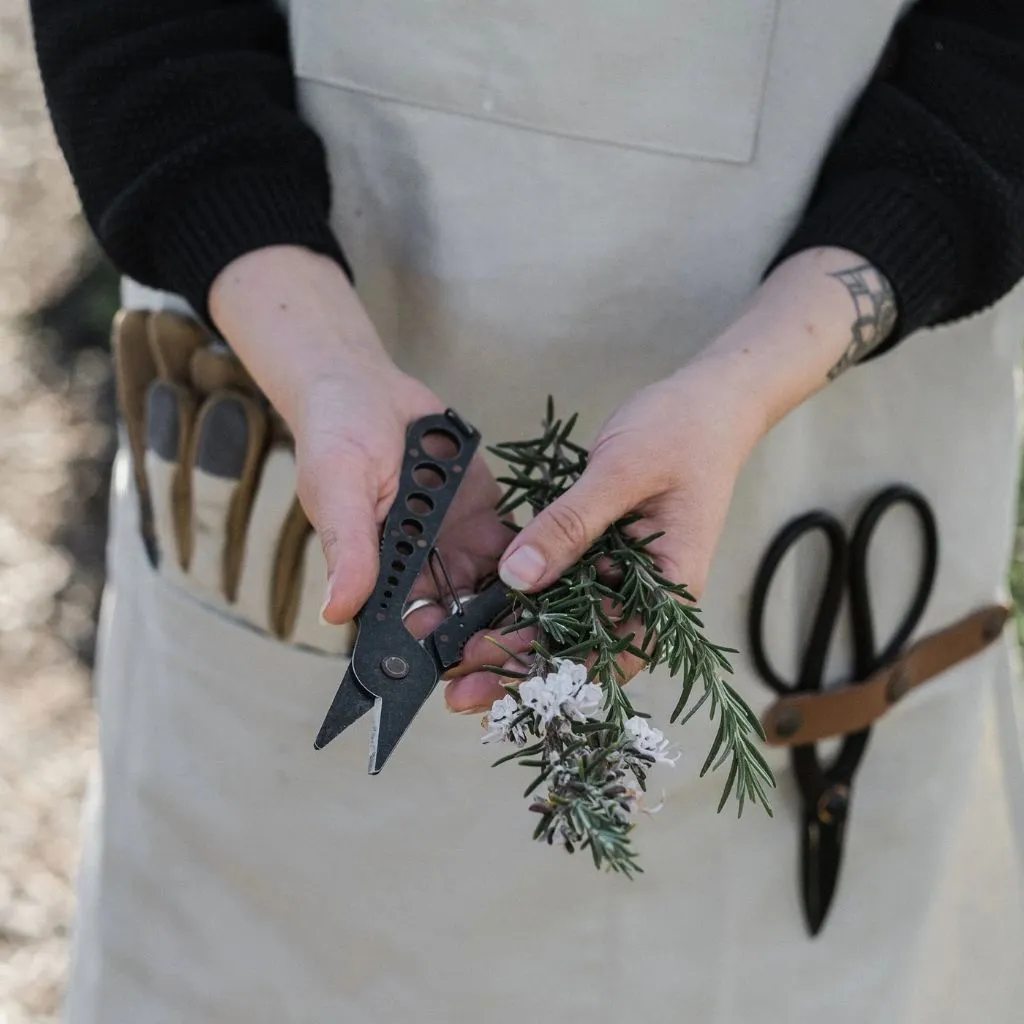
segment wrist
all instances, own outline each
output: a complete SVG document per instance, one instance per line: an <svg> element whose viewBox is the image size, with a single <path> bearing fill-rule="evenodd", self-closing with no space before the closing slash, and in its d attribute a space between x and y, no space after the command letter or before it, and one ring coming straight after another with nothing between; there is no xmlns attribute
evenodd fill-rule
<svg viewBox="0 0 1024 1024"><path fill-rule="evenodd" d="M800 252L778 266L756 292L745 310L696 360L718 364L733 384L757 409L767 429L884 341L895 322L895 303L887 281L858 255L842 249L824 248Z"/></svg>
<svg viewBox="0 0 1024 1024"><path fill-rule="evenodd" d="M209 309L215 325L290 426L295 422L302 397L325 380L339 377L399 375L344 272L334 260L295 246L274 246L250 252L229 264L216 278L210 290Z"/></svg>

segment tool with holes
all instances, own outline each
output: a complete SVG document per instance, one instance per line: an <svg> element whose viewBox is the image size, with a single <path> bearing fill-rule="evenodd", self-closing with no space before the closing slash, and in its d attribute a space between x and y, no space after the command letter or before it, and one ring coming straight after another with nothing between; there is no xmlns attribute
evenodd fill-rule
<svg viewBox="0 0 1024 1024"><path fill-rule="evenodd" d="M372 709L375 713L369 764L370 774L378 773L437 684L443 671L458 663L467 638L501 618L511 608L506 588L499 581L489 585L470 603L456 606L456 611L420 642L405 629L401 614L415 580L433 554L437 535L479 444L480 434L450 410L443 414L425 417L409 426L398 492L383 528L380 556L380 572L374 589L357 618L359 628L352 659L314 744L319 749Z"/></svg>

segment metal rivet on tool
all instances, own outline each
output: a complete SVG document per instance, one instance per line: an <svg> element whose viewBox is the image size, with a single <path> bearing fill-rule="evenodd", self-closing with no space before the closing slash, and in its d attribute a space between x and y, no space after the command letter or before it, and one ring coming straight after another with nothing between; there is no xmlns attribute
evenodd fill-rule
<svg viewBox="0 0 1024 1024"><path fill-rule="evenodd" d="M894 704L904 697L910 689L911 680L905 668L900 667L894 670L887 683L885 694L888 703Z"/></svg>
<svg viewBox="0 0 1024 1024"><path fill-rule="evenodd" d="M983 639L987 642L992 642L1001 634L1004 622L1004 616L1000 613L990 615L982 630Z"/></svg>
<svg viewBox="0 0 1024 1024"><path fill-rule="evenodd" d="M819 799L817 809L817 814L820 821L825 824L830 824L844 817L848 809L850 790L848 786L843 784L836 784L824 792Z"/></svg>
<svg viewBox="0 0 1024 1024"><path fill-rule="evenodd" d="M798 710L794 708L786 708L779 712L775 720L775 732L781 738L789 738L795 735L801 728L803 724L802 716Z"/></svg>
<svg viewBox="0 0 1024 1024"><path fill-rule="evenodd" d="M408 675L409 669L408 663L401 657L392 655L384 658L381 663L381 668L385 675L393 679L401 679Z"/></svg>

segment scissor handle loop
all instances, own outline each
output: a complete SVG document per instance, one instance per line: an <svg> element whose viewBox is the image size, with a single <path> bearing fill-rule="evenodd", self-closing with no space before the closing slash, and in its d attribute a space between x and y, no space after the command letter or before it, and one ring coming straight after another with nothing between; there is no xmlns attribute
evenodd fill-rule
<svg viewBox="0 0 1024 1024"><path fill-rule="evenodd" d="M779 694L816 689L822 679L829 646L837 622L847 575L848 545L842 524L829 513L818 510L799 516L782 528L769 547L756 574L749 606L748 629L751 656L756 668L767 684ZM781 678L768 659L764 639L765 607L770 587L779 565L791 548L806 535L816 531L823 533L828 541L830 552L828 570L805 653L800 661L799 678L794 684Z"/></svg>
<svg viewBox="0 0 1024 1024"><path fill-rule="evenodd" d="M938 534L935 516L927 500L916 489L898 483L883 490L867 505L857 521L849 545L849 577L854 655L854 680L863 680L883 665L891 661L902 649L922 618L935 582L938 562ZM870 542L880 521L889 510L898 505L906 505L914 512L921 526L924 549L920 576L911 602L903 618L882 650L876 649L868 576L868 558Z"/></svg>

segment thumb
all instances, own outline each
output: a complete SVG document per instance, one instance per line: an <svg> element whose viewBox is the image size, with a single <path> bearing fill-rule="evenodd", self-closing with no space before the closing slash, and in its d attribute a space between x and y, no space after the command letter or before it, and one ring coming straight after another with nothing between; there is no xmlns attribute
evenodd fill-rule
<svg viewBox="0 0 1024 1024"><path fill-rule="evenodd" d="M626 486L608 466L600 466L592 462L582 476L565 494L539 513L517 536L503 555L499 568L499 574L503 582L512 589L528 591L541 589L553 582L568 568L577 562L610 524L628 513L633 508L632 488Z"/></svg>
<svg viewBox="0 0 1024 1024"><path fill-rule="evenodd" d="M365 466L341 465L333 459L330 466L307 474L314 481L300 489L300 500L319 537L327 568L327 588L320 616L328 623L343 624L352 620L371 595L379 570L379 529L376 519L375 480Z"/></svg>

